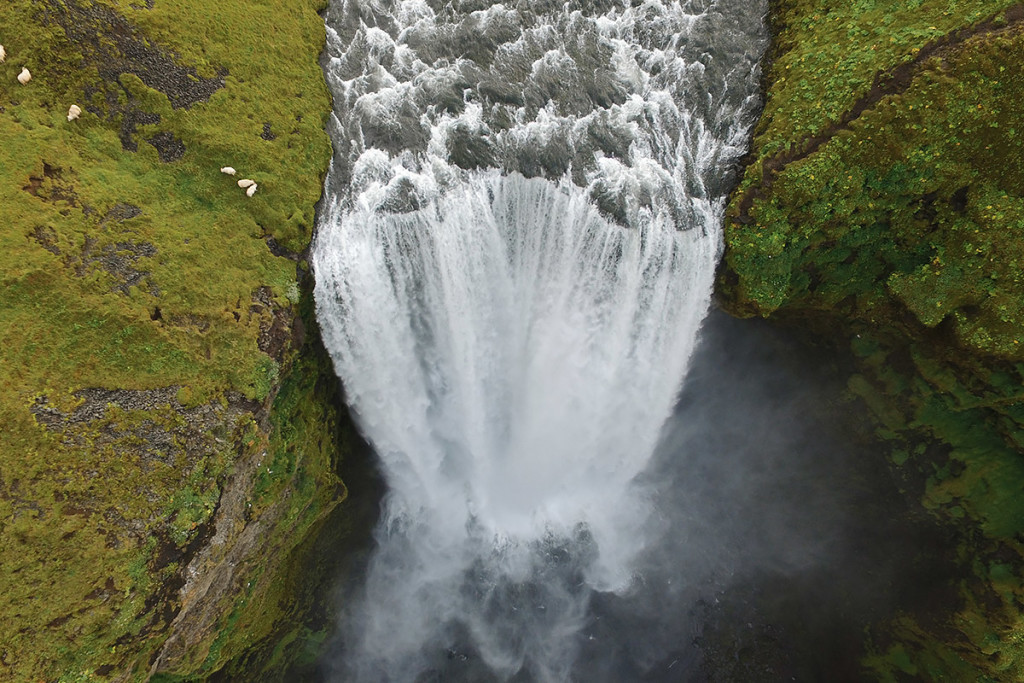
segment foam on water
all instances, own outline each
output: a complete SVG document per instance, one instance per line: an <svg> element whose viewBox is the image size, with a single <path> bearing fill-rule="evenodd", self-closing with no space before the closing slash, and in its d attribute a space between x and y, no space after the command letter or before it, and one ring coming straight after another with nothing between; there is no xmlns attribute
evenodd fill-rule
<svg viewBox="0 0 1024 683"><path fill-rule="evenodd" d="M471 653L502 679L523 671L539 681L568 678L590 592L625 588L644 540L646 497L632 482L648 461L672 407L709 302L720 243L723 190L754 113L758 57L765 44L759 10L737 2L552 5L539 0L512 6L346 1L331 7L327 77L335 94L334 157L313 257L319 321L353 413L380 456L389 488L363 602L346 617L345 679L413 681L442 653Z"/></svg>

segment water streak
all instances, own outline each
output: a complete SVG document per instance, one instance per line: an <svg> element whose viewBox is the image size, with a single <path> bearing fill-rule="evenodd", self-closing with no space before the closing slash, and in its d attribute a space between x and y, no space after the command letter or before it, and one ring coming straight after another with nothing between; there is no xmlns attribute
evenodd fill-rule
<svg viewBox="0 0 1024 683"><path fill-rule="evenodd" d="M333 129L336 153L313 257L319 320L352 409L381 458L389 489L363 604L348 617L344 678L413 681L444 655L481 661L477 674L507 678L521 671L538 680L568 679L591 591L628 587L633 559L644 544L645 494L632 483L647 462L672 407L709 302L720 241L722 191L754 113L757 58L764 45L760 14L737 2L550 5L538 1L512 6L348 1L334 6L328 18L331 56L326 71L337 101Z"/></svg>

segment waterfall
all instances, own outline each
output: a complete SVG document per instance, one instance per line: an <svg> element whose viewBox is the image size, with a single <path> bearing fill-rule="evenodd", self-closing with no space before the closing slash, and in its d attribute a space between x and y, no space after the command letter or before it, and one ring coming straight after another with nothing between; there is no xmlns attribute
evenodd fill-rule
<svg viewBox="0 0 1024 683"><path fill-rule="evenodd" d="M568 680L591 593L628 588L650 510L643 489L636 485L674 403L711 296L719 245L724 192L756 109L757 61L765 43L760 11L737 2L521 4L343 1L329 11L327 79L336 97L331 130L336 149L313 253L318 319L356 421L379 455L389 488L362 601L348 612L342 680L418 680L446 657L480 662L471 679L527 675L538 680Z"/></svg>

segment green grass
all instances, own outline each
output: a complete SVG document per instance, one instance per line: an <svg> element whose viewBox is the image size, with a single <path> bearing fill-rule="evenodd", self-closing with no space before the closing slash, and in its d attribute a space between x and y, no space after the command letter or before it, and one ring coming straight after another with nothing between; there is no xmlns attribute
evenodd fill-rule
<svg viewBox="0 0 1024 683"><path fill-rule="evenodd" d="M296 294L296 263L270 254L264 236L300 252L308 242L330 148L323 126L330 102L317 61L324 40L320 1L217 3L200 0L155 0L151 9L111 0L7 0L0 9L0 38L9 56L0 67L0 376L0 589L6 598L0 612L3 676L15 680L97 680L131 668L166 635L160 611L177 599L169 587L183 560L160 556L198 539L252 428L232 396L265 401L279 385L284 357L272 358L259 349L260 332L277 314L290 316ZM106 8L130 21L140 41L207 79L226 69L225 86L189 108L174 108L166 93L150 88L132 72L103 80L103 65L88 42L66 34L53 18L62 10L77 12L75 25L94 34L96 44L113 50L107 22L89 20L89 8ZM81 404L80 390L94 388L146 391L170 388L178 400L138 409L109 407L99 418L51 430L40 424L30 410L41 398L65 415ZM184 144L184 156L166 164L147 140L168 132ZM125 150L120 137L126 105L150 115L132 134L138 151ZM228 164L260 183L251 200L219 168ZM190 409L208 409L201 435L187 424ZM73 123L64 118L71 102L87 110ZM24 64L34 76L24 87L14 79ZM268 288L272 306L260 304L260 288ZM266 123L276 138L261 138ZM300 535L309 527L290 525Z"/></svg>
<svg viewBox="0 0 1024 683"><path fill-rule="evenodd" d="M764 117L757 129L751 161L729 207L721 290L726 307L741 315L777 316L847 340L861 367L848 386L877 416L879 434L892 442L894 467L905 481L919 482L922 505L957 530L960 545L947 550L961 561L965 577L956 588L961 600L942 616L909 614L871 629L873 655L865 662L871 676L884 680L1018 680L1024 676L1024 643L1021 639L1024 547L1024 222L1024 76L1016 65L1024 61L1024 30L999 20L1009 2L863 2L829 8L822 3L781 0L773 4L777 36ZM948 33L985 21L984 31L919 61L906 80L890 86L854 117L848 114L871 88ZM987 567L999 563L998 580Z"/></svg>
<svg viewBox="0 0 1024 683"><path fill-rule="evenodd" d="M777 0L772 3L771 12L774 40L765 112L757 128L755 146L758 158L763 159L784 151L838 122L857 100L869 91L877 74L890 71L899 64L911 61L926 44L956 30L986 19L1015 4L1014 0L859 0L849 3L837 3L820 0Z"/></svg>

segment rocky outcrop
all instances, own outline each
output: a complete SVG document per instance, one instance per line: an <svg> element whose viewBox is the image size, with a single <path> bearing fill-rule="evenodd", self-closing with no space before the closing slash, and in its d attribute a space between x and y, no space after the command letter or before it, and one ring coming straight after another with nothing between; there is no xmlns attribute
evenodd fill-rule
<svg viewBox="0 0 1024 683"><path fill-rule="evenodd" d="M860 364L848 387L874 411L880 435L890 441L894 471L908 491L939 519L957 530L960 544L947 550L962 566L956 601L928 614L910 614L872 628L866 667L883 680L1015 680L1024 675L1024 650L1019 639L1024 591L1024 319L1024 136L1024 78L1016 67L1024 57L1024 4L989 0L960 3L955 11L943 3L859 3L842 7L805 0L779 0L772 3L774 49L767 70L766 105L743 178L730 203L720 287L725 305L736 314L768 316L800 323L848 347Z"/></svg>

